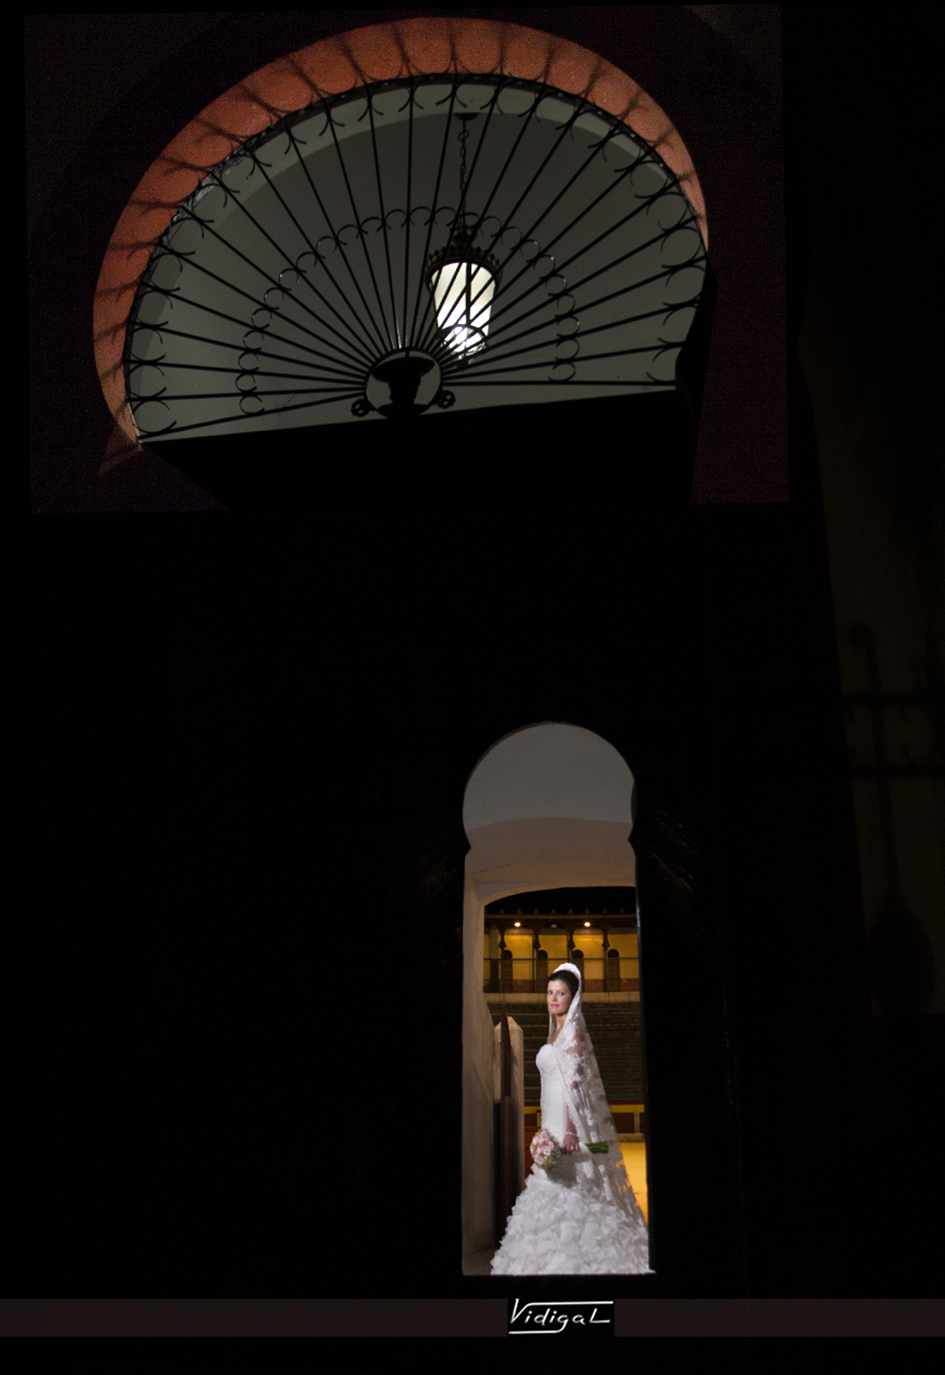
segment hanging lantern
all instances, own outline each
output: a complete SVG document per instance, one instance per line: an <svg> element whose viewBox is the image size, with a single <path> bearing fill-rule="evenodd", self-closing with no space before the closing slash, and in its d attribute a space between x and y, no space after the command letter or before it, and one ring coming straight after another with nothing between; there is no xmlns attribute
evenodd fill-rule
<svg viewBox="0 0 945 1375"><path fill-rule="evenodd" d="M437 322L442 339L448 349L461 358L481 350L485 345L494 296L501 278L497 259L473 246L477 228L466 211L467 170L466 151L470 121L476 117L473 113L460 114L460 196L459 205L446 247L431 255L427 263L427 281L434 299Z"/></svg>
<svg viewBox="0 0 945 1375"><path fill-rule="evenodd" d="M474 232L470 231L464 220L455 230L447 247L432 255L428 262L428 281L434 300L438 326L444 342L451 352L464 357L482 349L486 343L493 300L501 276L496 259L473 246Z"/></svg>

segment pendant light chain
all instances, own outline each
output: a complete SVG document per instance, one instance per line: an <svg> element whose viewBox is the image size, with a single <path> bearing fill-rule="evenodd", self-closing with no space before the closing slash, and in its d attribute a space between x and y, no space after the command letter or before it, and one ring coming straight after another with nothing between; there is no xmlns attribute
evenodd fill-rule
<svg viewBox="0 0 945 1375"><path fill-rule="evenodd" d="M467 150L466 146L469 134L468 122L471 117L460 115L462 126L459 138L461 155L460 160L460 198L457 216L457 224L461 225L465 223L466 203L467 163Z"/></svg>

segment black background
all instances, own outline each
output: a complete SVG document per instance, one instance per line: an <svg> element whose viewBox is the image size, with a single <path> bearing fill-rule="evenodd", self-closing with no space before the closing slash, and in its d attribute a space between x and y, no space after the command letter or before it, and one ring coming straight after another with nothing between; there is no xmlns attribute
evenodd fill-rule
<svg viewBox="0 0 945 1375"><path fill-rule="evenodd" d="M795 373L791 400L792 504L777 507L616 506L606 463L581 471L579 503L527 491L507 505L454 469L432 495L390 500L390 468L363 471L363 497L294 514L177 513L38 517L35 526L37 849L45 1049L45 1292L51 1296L440 1297L506 1293L503 1285L460 1275L459 1173L462 790L471 767L495 739L530 720L570 720L599 732L624 753L636 777L648 1064L654 1277L610 1282L614 1295L819 1297L936 1295L942 1271L932 1247L943 1213L934 1124L942 1063L939 1018L870 1019L814 443L803 380ZM804 80L855 81L821 67L796 34L786 53L786 79L799 116L789 130L791 288L803 292ZM879 54L885 34L856 34L862 64Z"/></svg>

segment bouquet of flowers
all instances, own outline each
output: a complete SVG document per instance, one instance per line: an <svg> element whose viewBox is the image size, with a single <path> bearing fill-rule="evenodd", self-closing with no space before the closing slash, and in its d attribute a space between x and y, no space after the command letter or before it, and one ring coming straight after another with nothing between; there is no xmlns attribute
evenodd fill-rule
<svg viewBox="0 0 945 1375"><path fill-rule="evenodd" d="M530 1148L534 1163L539 1168L547 1170L551 1169L561 1155L561 1149L557 1140L542 1128L532 1139Z"/></svg>
<svg viewBox="0 0 945 1375"><path fill-rule="evenodd" d="M560 1143L549 1133L543 1129L532 1138L530 1149L534 1163L539 1168L550 1170L558 1160L562 1153ZM593 1153L607 1153L609 1148L607 1141L583 1143L588 1150Z"/></svg>

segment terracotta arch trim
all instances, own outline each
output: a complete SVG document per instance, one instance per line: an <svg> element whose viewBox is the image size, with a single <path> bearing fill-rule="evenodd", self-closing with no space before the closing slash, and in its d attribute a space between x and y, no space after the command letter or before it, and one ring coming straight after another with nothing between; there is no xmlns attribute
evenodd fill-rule
<svg viewBox="0 0 945 1375"><path fill-rule="evenodd" d="M619 119L654 148L679 179L707 244L704 200L690 155L668 117L637 83L606 60L572 42L519 25L491 20L431 17L370 26L322 40L264 66L209 104L171 141L141 179L120 218L105 253L94 302L94 343L97 370L108 406L119 426L110 453L138 444L126 392L122 361L127 321L138 283L154 248L177 211L211 169L249 139L287 115L323 99L373 82L432 74L506 75L550 85L582 96Z"/></svg>

